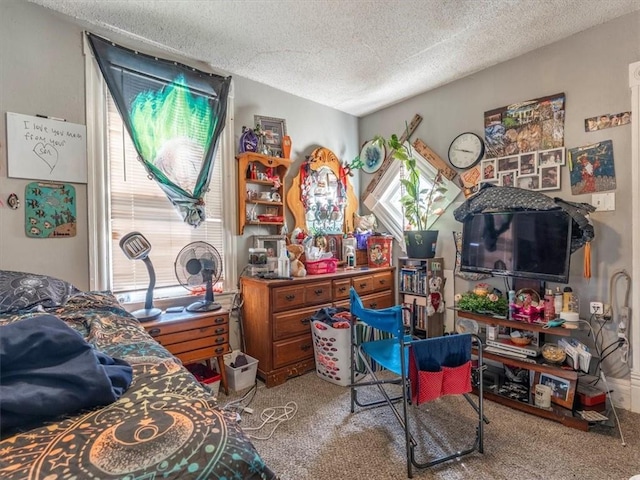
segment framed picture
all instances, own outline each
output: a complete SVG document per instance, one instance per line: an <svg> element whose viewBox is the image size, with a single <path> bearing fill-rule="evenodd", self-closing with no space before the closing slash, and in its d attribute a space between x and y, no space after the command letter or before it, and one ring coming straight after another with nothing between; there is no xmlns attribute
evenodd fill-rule
<svg viewBox="0 0 640 480"><path fill-rule="evenodd" d="M254 122L264 134L264 142L270 151L270 155L276 157L283 157L283 137L287 135L286 126L286 122L284 119L254 115Z"/></svg>
<svg viewBox="0 0 640 480"><path fill-rule="evenodd" d="M551 388L551 402L569 409L573 408L576 390L577 381L559 377L548 373L539 372L535 372L534 381L534 385L539 384L546 385Z"/></svg>
<svg viewBox="0 0 640 480"><path fill-rule="evenodd" d="M544 167L558 165L565 165L565 148L556 148L538 152L539 157L538 160L539 167Z"/></svg>
<svg viewBox="0 0 640 480"><path fill-rule="evenodd" d="M342 258L342 234L331 234L326 236L327 238L327 251L330 251L333 255L338 261L344 260Z"/></svg>
<svg viewBox="0 0 640 480"><path fill-rule="evenodd" d="M514 170L518 170L519 158L516 154L515 156L510 156L497 159L497 171L500 172L510 171Z"/></svg>
<svg viewBox="0 0 640 480"><path fill-rule="evenodd" d="M539 175L534 175L536 176L531 176L517 177L516 183L516 187L528 190L535 191L539 190L540 186L539 185L540 179Z"/></svg>
<svg viewBox="0 0 640 480"><path fill-rule="evenodd" d="M282 235L253 235L253 248L265 248L267 251L267 257L278 257L280 253L279 248L280 242L286 238Z"/></svg>
<svg viewBox="0 0 640 480"><path fill-rule="evenodd" d="M560 165L553 166L540 167L540 186L539 190L551 190L560 189Z"/></svg>
<svg viewBox="0 0 640 480"><path fill-rule="evenodd" d="M512 171L500 172L499 174L500 186L511 187L516 187L516 177L517 171L513 169Z"/></svg>
<svg viewBox="0 0 640 480"><path fill-rule="evenodd" d="M538 166L537 163L537 152L528 152L520 155L519 159L518 176L520 177L530 175L536 175Z"/></svg>
<svg viewBox="0 0 640 480"><path fill-rule="evenodd" d="M481 175L480 180L486 182L497 181L497 175L495 163L497 161L494 159L487 160L483 160L481 163Z"/></svg>

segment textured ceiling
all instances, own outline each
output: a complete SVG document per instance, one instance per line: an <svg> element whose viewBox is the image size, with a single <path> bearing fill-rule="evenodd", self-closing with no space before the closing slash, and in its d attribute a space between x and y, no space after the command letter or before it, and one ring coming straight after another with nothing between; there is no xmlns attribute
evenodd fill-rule
<svg viewBox="0 0 640 480"><path fill-rule="evenodd" d="M218 70L250 79L356 116L361 116L561 39L640 8L639 0L227 0L28 0L74 18L81 25L132 36L206 62Z"/></svg>

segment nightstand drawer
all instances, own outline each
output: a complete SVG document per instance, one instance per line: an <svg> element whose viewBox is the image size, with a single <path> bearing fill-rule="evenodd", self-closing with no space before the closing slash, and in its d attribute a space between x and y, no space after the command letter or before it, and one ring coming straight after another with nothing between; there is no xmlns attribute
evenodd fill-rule
<svg viewBox="0 0 640 480"><path fill-rule="evenodd" d="M223 344L213 347L209 347L176 354L174 355L181 360L183 364L187 364L210 359L215 357L219 357L231 352L231 350L228 343L227 344Z"/></svg>
<svg viewBox="0 0 640 480"><path fill-rule="evenodd" d="M198 338L194 337L190 340L178 343L166 344L161 341L160 343L168 349L172 354L177 355L193 350L197 350L205 348L212 348L216 346L228 344L229 342L229 334L222 334L224 335L202 337Z"/></svg>
<svg viewBox="0 0 640 480"><path fill-rule="evenodd" d="M194 336L199 331L210 328L215 324L215 320L217 319L219 325L224 325L228 323L228 317L222 316L213 317L212 316L199 318L189 319L174 321L165 323L164 321L155 322L149 325L145 325L145 328L150 335L154 338L178 332L193 331Z"/></svg>
<svg viewBox="0 0 640 480"><path fill-rule="evenodd" d="M166 347L168 347L174 344L183 343L195 339L211 340L213 337L218 338L225 335L228 337L228 325L218 325L216 326L208 326L199 328L180 331L173 333L158 335L153 335L154 339Z"/></svg>
<svg viewBox="0 0 640 480"><path fill-rule="evenodd" d="M277 368L302 360L313 357L314 353L311 333L303 336L288 340L273 343L273 359L274 367Z"/></svg>

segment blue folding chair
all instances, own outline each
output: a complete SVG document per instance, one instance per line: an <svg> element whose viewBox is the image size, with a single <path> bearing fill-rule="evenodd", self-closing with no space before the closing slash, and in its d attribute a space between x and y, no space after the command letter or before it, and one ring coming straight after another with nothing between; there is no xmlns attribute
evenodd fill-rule
<svg viewBox="0 0 640 480"><path fill-rule="evenodd" d="M423 340L415 339L412 334L413 317L406 327L403 321L404 308L400 305L378 310L366 309L353 286L350 290L351 312L355 324L351 331L351 412L355 413L356 407L369 408L385 405L389 406L403 429L405 436L408 478L413 478L413 467L424 469L476 451L483 453L483 423L489 423L483 412L482 386L483 380L482 343L476 335L456 335ZM445 362L453 356L447 354L447 347L455 344L455 350L463 346L462 350L467 351L470 360L472 341L476 347L479 368L468 369L469 381L474 372L479 395L477 403L465 392L464 396L478 414L478 421L474 443L470 448L424 462L419 461L416 457L417 442L411 431L408 413L409 404L416 407L421 396L412 395L412 387L418 389L418 385L412 386L410 378L410 361L418 371L422 364L430 365L437 361L440 354L445 354ZM358 397L358 389L375 386L381 395L367 402L360 401ZM383 334L377 338L358 338L358 330L362 331L363 324ZM390 384L401 385L401 394L391 395L385 386ZM363 365L367 375L356 381L356 370ZM380 370L385 370L395 374L380 376ZM460 358L461 352L455 351L453 357ZM416 315L415 302L410 315ZM402 408L397 405L401 400Z"/></svg>

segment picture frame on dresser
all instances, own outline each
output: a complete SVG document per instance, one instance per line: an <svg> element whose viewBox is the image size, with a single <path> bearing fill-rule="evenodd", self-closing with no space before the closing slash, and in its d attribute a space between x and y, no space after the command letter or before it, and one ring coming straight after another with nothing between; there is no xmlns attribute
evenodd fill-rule
<svg viewBox="0 0 640 480"><path fill-rule="evenodd" d="M264 143L269 149L271 156L278 157L283 157L283 137L287 135L286 120L279 118L256 115L254 115L254 122L264 134Z"/></svg>
<svg viewBox="0 0 640 480"><path fill-rule="evenodd" d="M566 408L572 409L574 403L577 384L577 380L573 380L561 377L544 372L540 372L536 371L534 378L534 385L540 384L549 386L552 390L551 397L551 402Z"/></svg>
<svg viewBox="0 0 640 480"><path fill-rule="evenodd" d="M279 251L281 243L280 242L286 238L282 235L253 235L253 248L265 248L267 251L267 257L277 257L280 255L280 251Z"/></svg>

